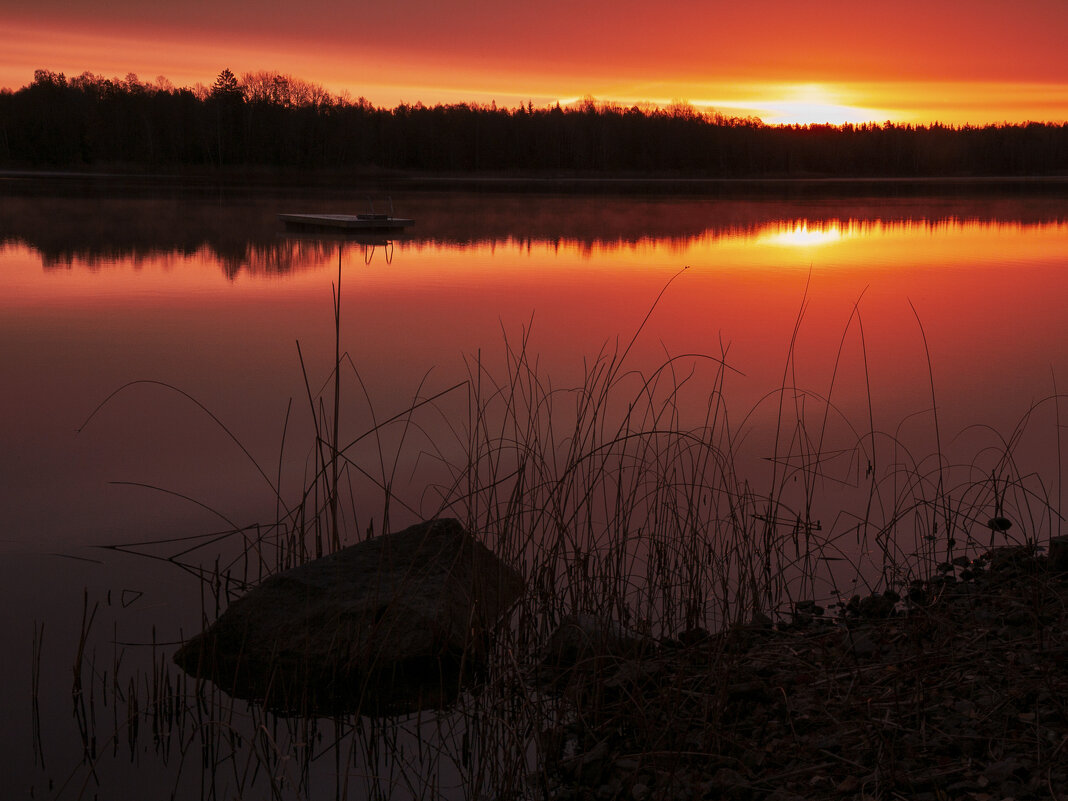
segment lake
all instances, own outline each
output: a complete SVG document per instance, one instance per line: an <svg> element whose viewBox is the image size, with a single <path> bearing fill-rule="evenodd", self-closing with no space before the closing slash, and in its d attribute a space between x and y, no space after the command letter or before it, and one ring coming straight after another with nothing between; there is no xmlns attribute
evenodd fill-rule
<svg viewBox="0 0 1068 801"><path fill-rule="evenodd" d="M826 193L721 197L393 193L396 214L417 219L403 239L361 241L286 235L276 213L365 211L363 193L282 189L251 191L187 185L8 178L0 182L0 405L3 625L8 655L0 699L6 784L37 797L112 797L167 788L181 797L200 797L207 773L179 745L160 747L160 733L129 733L130 687L154 671L175 672L168 656L218 604L174 560L211 569L233 538L212 549L213 534L277 520L279 504L299 496L317 467L314 430L333 426L335 344L342 357L338 441L353 442L344 541L432 516L470 511L456 482L470 453L473 386L489 407L518 383L561 400L554 441L566 443L581 385L612 369L613 413L651 399L645 418L653 429L705 430L716 416L718 453L730 453L732 480L757 486L798 481L805 486L790 508L852 565L865 562L870 547L852 536L878 473L878 501L892 507L925 483L957 486L979 539L986 518L1014 504L1014 538L1042 540L1059 527L1064 462L1059 394L1068 382L1068 191L839 196ZM81 671L99 684L88 724L72 706L71 681L82 629L88 629ZM232 568L252 582L273 565L246 562ZM827 597L846 591L830 573L812 592ZM254 788L257 780L231 770L226 787ZM100 732L91 760L82 760L89 731Z"/></svg>

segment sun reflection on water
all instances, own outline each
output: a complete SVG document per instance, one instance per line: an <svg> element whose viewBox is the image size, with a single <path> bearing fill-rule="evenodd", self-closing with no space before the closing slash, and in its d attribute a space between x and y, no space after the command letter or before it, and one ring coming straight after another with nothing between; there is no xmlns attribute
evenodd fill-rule
<svg viewBox="0 0 1068 801"><path fill-rule="evenodd" d="M850 232L844 229L836 223L832 223L826 226L813 225L808 221L799 221L790 226L785 226L760 232L755 238L756 242L767 245L790 247L813 247L831 244L838 242L849 236Z"/></svg>

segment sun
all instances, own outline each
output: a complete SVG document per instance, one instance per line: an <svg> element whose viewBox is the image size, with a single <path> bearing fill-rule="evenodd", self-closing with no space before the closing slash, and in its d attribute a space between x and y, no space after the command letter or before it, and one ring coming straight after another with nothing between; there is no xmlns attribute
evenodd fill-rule
<svg viewBox="0 0 1068 801"><path fill-rule="evenodd" d="M780 88L780 95L766 100L760 104L768 110L763 119L767 124L792 125L861 123L873 120L878 115L874 110L851 105L843 101L840 93L821 84L810 83Z"/></svg>
<svg viewBox="0 0 1068 801"><path fill-rule="evenodd" d="M693 102L697 105L735 115L756 117L769 125L815 125L822 124L837 125L883 121L898 116L894 112L863 105L862 95L848 87L817 83L751 83L737 88L728 95L713 89L707 93L708 99Z"/></svg>

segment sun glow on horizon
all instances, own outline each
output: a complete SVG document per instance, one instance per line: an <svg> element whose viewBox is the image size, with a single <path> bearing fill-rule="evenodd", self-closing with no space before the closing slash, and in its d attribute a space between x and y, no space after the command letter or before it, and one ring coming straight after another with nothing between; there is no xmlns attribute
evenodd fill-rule
<svg viewBox="0 0 1068 801"><path fill-rule="evenodd" d="M868 98L838 88L816 83L755 85L749 88L750 97L742 99L734 98L696 101L697 105L715 108L732 116L755 116L770 125L807 125L818 124L841 125L900 119L901 113L867 106Z"/></svg>
<svg viewBox="0 0 1068 801"><path fill-rule="evenodd" d="M557 102L566 107L581 104L591 98L598 102L629 107L670 109L677 106L689 106L703 113L716 113L735 118L756 118L768 125L835 125L890 122L900 123L914 121L915 114L886 107L879 95L860 87L820 83L747 82L736 84L668 84L611 89L601 94L561 97Z"/></svg>

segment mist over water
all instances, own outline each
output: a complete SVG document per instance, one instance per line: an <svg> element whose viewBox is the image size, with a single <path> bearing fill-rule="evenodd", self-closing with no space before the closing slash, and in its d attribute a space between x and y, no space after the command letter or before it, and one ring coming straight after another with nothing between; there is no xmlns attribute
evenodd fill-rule
<svg viewBox="0 0 1068 801"><path fill-rule="evenodd" d="M848 450L865 431L887 432L916 455L937 449L982 471L1011 442L1020 473L1039 475L1054 508L1061 509L1059 426L1054 396L1067 382L1068 200L1050 196L774 199L610 198L441 194L392 198L398 214L417 219L408 237L392 241L321 239L285 236L274 215L288 211L364 211L365 198L228 194L157 197L0 196L0 356L6 388L0 401L0 508L4 508L4 626L13 654L0 706L10 719L4 746L22 788L74 768L79 755L69 713L70 632L82 615L82 587L115 595L137 620L128 636L172 642L200 621L199 590L167 567L93 547L187 536L274 519L276 496L252 460L287 491L298 494L310 470L312 432L307 394L324 388L335 356L332 292L341 276L340 345L352 362L343 387L342 442L353 440L383 419L468 378L475 361L503 374L506 346L521 342L558 389L578 386L598 354L626 351L628 368L650 372L674 355L707 354L728 365L722 391L740 445L740 465L758 483L770 468L781 396L794 410L829 398L835 412L822 435L825 451ZM468 413L463 397L446 394L415 431L363 444L352 452L376 476L390 479L397 500L387 512L393 528L440 512L444 474L428 453L462 456L454 425ZM29 685L31 641L43 620L42 682L52 682L41 723L48 768L32 767ZM680 424L699 424L714 388L698 370ZM827 466L834 481L857 482L864 465ZM383 525L384 509L358 509L362 524ZM115 767L113 782L137 782Z"/></svg>

